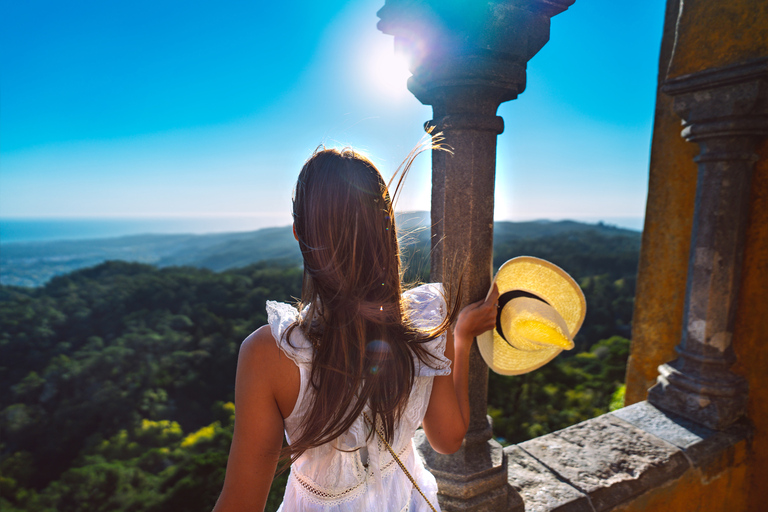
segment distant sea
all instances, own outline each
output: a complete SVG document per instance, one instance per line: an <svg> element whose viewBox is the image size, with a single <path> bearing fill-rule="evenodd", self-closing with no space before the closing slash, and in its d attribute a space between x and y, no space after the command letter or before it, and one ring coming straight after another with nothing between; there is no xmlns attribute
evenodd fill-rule
<svg viewBox="0 0 768 512"><path fill-rule="evenodd" d="M40 219L0 218L0 244L15 242L113 238L123 236L143 234L198 234L249 231L270 227L290 225L290 216L284 217L214 217L192 218L82 218ZM638 231L643 229L643 219L632 217L618 217L616 218L603 218L575 219L583 222L596 223L601 221L606 224Z"/></svg>
<svg viewBox="0 0 768 512"><path fill-rule="evenodd" d="M110 238L130 235L147 234L197 234L248 231L252 231L267 227L290 225L290 218L287 214L284 218L270 216L260 217L215 217L193 218L65 218L58 219L44 218L37 219L0 218L0 243L19 242Z"/></svg>

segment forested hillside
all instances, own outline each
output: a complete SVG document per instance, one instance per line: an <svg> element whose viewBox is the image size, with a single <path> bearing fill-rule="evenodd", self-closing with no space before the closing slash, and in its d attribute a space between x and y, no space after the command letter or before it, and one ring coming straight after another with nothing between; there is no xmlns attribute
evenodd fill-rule
<svg viewBox="0 0 768 512"><path fill-rule="evenodd" d="M218 271L242 267L262 261L277 259L301 264L301 256L290 226L283 226L248 232L219 233L202 235L180 234L171 235L163 234L137 235L100 239L23 242L5 242L0 238L0 284L31 287L42 286L53 277L111 260L148 263L161 267L172 266L193 266ZM557 239L587 232L610 238L623 237L638 246L640 237L638 232L602 225L596 225L567 221L552 222L548 221L512 222L501 221L495 223L494 246L506 254L504 247L516 241L546 238ZM414 254L411 269L414 275L420 275L428 269L429 260L428 255L430 233L428 212L406 212L397 214L398 230L405 242L403 246L408 254ZM615 264L592 258L593 265Z"/></svg>
<svg viewBox="0 0 768 512"><path fill-rule="evenodd" d="M109 262L56 277L40 288L0 287L0 398L0 508L5 511L210 511L221 486L232 431L234 374L239 341L266 320L264 304L267 299L289 301L300 294L301 268L290 260L266 262L221 272L191 267L157 267L139 263ZM507 442L519 442L607 411L613 399L619 399L626 361L639 242L638 233L607 228L583 229L579 226L550 235L527 233L497 238L495 265L519 253L547 258L568 270L584 288L589 312L573 354L565 354L536 372L520 377L490 376L489 412L495 420L494 433ZM425 278L425 253L410 247L411 276ZM277 508L285 475L275 483L268 510ZM427 237L417 232L414 237L424 243Z"/></svg>

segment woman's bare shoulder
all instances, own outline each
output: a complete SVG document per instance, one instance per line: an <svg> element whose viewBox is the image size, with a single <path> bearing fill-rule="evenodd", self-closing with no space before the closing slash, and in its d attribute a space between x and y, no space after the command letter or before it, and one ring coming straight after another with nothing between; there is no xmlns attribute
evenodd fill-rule
<svg viewBox="0 0 768 512"><path fill-rule="evenodd" d="M261 385L269 385L278 404L283 418L288 417L293 409L297 400L300 388L300 375L298 367L290 358L286 356L278 346L269 326L265 325L254 331L242 342L239 353L238 372L245 371L256 376Z"/></svg>
<svg viewBox="0 0 768 512"><path fill-rule="evenodd" d="M280 350L272 333L269 325L264 325L254 331L248 336L243 341L240 348L240 357L244 356L250 358L277 356Z"/></svg>

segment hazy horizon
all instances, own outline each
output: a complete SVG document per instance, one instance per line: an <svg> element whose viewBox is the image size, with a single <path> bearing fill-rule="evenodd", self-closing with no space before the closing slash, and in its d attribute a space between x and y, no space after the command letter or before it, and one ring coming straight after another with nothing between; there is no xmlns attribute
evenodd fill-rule
<svg viewBox="0 0 768 512"><path fill-rule="evenodd" d="M284 220L271 217L245 216L169 217L152 217L142 216L129 218L107 217L36 217L16 218L0 217L0 244L20 242L36 242L98 239L147 234L192 234L197 235L246 232L269 228L287 227L292 223L288 215ZM642 232L643 224L643 217L602 217L600 218L567 218L545 219L539 218L495 219L496 222L554 222L569 220L590 224L601 223ZM418 213L429 213L426 211L398 211L399 214Z"/></svg>

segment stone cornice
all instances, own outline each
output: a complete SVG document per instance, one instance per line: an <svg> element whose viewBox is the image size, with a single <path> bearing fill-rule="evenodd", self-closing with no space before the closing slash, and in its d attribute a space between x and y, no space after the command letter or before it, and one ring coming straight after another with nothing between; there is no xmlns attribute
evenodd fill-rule
<svg viewBox="0 0 768 512"><path fill-rule="evenodd" d="M666 80L661 91L671 96L675 96L686 93L749 81L756 79L768 79L768 57L751 60L725 67L709 69L700 72L684 75Z"/></svg>

